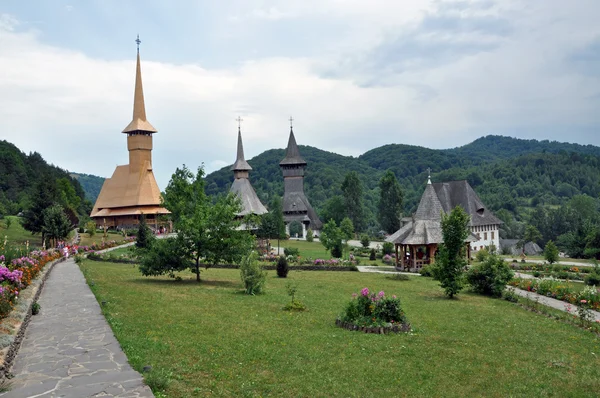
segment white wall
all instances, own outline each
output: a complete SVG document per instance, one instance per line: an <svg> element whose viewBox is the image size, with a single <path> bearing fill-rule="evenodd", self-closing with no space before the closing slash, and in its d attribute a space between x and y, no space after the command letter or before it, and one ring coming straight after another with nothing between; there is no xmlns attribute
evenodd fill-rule
<svg viewBox="0 0 600 398"><path fill-rule="evenodd" d="M496 250L500 250L499 237L499 225L495 224L491 225L473 226L471 228L471 232L475 235L481 238L477 241L471 243L471 250L474 252L479 251L483 247L488 247L493 244L496 248Z"/></svg>

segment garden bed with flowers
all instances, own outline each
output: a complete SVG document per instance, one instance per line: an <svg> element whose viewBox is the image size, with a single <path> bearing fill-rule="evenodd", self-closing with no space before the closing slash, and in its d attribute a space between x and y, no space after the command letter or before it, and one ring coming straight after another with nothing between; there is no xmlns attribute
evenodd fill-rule
<svg viewBox="0 0 600 398"><path fill-rule="evenodd" d="M591 309L596 311L600 310L600 289L592 286L587 286L580 290L573 288L563 281L552 279L525 279L517 278L508 283L510 285L526 291L532 292L549 297L563 301L570 304L577 305L584 304Z"/></svg>
<svg viewBox="0 0 600 398"><path fill-rule="evenodd" d="M344 311L336 320L336 325L349 330L360 331L367 333L384 334L389 333L410 332L411 328L401 307L400 299L395 295L387 296L383 290L378 293L372 292L366 287L361 290L360 294L356 293L352 294L352 299L347 305Z"/></svg>

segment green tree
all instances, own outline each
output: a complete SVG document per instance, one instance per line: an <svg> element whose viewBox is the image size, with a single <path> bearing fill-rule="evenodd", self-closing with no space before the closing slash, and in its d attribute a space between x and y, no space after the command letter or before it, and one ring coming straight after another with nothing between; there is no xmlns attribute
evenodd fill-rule
<svg viewBox="0 0 600 398"><path fill-rule="evenodd" d="M312 229L309 228L307 231L306 236L306 241L310 243L314 241L314 234L312 230Z"/></svg>
<svg viewBox="0 0 600 398"><path fill-rule="evenodd" d="M248 232L240 229L243 220L235 216L242 210L239 198L233 194L219 197L215 204L211 204L204 191L205 182L203 178L204 174L203 168L199 167L196 176L184 165L181 169L177 168L164 193L164 206L171 211L175 228L179 236L174 242L179 246L178 251L193 263L192 270L196 275L196 280L200 283L200 260L202 259L206 268L221 262L228 262L237 263L250 253L253 247L254 239Z"/></svg>
<svg viewBox="0 0 600 398"><path fill-rule="evenodd" d="M466 258L465 254L466 248L465 241L469 234L468 228L469 216L459 205L448 214L443 214L441 224L444 243L441 244L436 267L434 269L436 279L440 281L440 284L449 298L453 298L463 287L463 273L466 266Z"/></svg>
<svg viewBox="0 0 600 398"><path fill-rule="evenodd" d="M340 227L342 234L343 239L347 242L348 240L352 239L352 238L354 234L354 226L350 218L346 217L341 221Z"/></svg>
<svg viewBox="0 0 600 398"><path fill-rule="evenodd" d="M90 221L88 221L85 225L86 230L90 237L92 237L95 235L96 231L96 222L92 220Z"/></svg>
<svg viewBox="0 0 600 398"><path fill-rule="evenodd" d="M72 226L61 205L53 205L43 211L43 217L44 223L42 229L43 236L47 239L52 241L52 245L56 246L56 241L65 239L71 230Z"/></svg>
<svg viewBox="0 0 600 398"><path fill-rule="evenodd" d="M341 229L336 224L334 220L329 220L324 226L320 236L320 240L324 247L331 253L332 257L339 258L342 256L343 250L343 234Z"/></svg>
<svg viewBox="0 0 600 398"><path fill-rule="evenodd" d="M378 220L382 229L391 234L400 228L400 220L402 216L403 208L403 194L399 183L395 175L391 170L387 170L379 182L380 194L378 205Z"/></svg>
<svg viewBox="0 0 600 398"><path fill-rule="evenodd" d="M363 189L361 180L360 180L357 172L351 171L346 175L341 187L344 194L344 202L347 216L349 217L353 224L356 231L363 231L365 227L365 213L363 205Z"/></svg>
<svg viewBox="0 0 600 398"><path fill-rule="evenodd" d="M34 193L31 197L31 202L29 208L24 213L22 221L23 228L29 231L33 234L42 233L42 240L45 241L45 238L43 230L44 224L44 211L55 203L56 193L56 187L49 175L45 175L35 186Z"/></svg>
<svg viewBox="0 0 600 398"><path fill-rule="evenodd" d="M140 217L136 239L135 246L139 249L149 249L152 245L155 238L152 232L147 224L145 215L142 213Z"/></svg>
<svg viewBox="0 0 600 398"><path fill-rule="evenodd" d="M324 222L328 222L330 220L334 220L337 225L339 225L345 216L346 212L345 203L343 197L339 195L335 195L327 200L323 205L322 209L320 213L321 217Z"/></svg>
<svg viewBox="0 0 600 398"><path fill-rule="evenodd" d="M517 247L523 249L524 249L525 244L529 242L533 242L536 243L542 239L542 235L536 227L530 224L528 225L527 225L524 232L523 237L518 243L517 241Z"/></svg>
<svg viewBox="0 0 600 398"><path fill-rule="evenodd" d="M557 247L552 240L551 240L546 243L546 245L544 249L544 258L551 264L558 262L559 255L559 251Z"/></svg>

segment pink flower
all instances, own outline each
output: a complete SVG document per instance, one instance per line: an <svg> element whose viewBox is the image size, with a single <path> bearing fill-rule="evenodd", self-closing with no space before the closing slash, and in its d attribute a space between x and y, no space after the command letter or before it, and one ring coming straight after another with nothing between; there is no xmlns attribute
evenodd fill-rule
<svg viewBox="0 0 600 398"><path fill-rule="evenodd" d="M357 297L357 293L353 293L352 296L353 298Z"/></svg>
<svg viewBox="0 0 600 398"><path fill-rule="evenodd" d="M386 295L385 294L384 291L380 291L378 294L379 297L382 298Z"/></svg>
<svg viewBox="0 0 600 398"><path fill-rule="evenodd" d="M361 295L364 296L368 296L369 292L369 289L365 287L365 289L364 287L361 291Z"/></svg>
<svg viewBox="0 0 600 398"><path fill-rule="evenodd" d="M587 302L587 300L583 299L580 301L582 304L586 304Z"/></svg>
<svg viewBox="0 0 600 398"><path fill-rule="evenodd" d="M398 297L395 295L393 295L392 298L395 299Z"/></svg>

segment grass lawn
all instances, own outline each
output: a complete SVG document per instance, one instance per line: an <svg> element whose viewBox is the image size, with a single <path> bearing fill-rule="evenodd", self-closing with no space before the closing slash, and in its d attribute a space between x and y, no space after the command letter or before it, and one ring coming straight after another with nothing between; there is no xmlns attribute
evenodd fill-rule
<svg viewBox="0 0 600 398"><path fill-rule="evenodd" d="M20 222L20 217L12 216L6 216L4 219L0 220L0 238L3 243L5 236L8 243L16 246L25 245L28 240L30 247L41 247L42 243L41 234L32 235L31 233L23 228ZM10 227L7 229L7 219L10 219Z"/></svg>
<svg viewBox="0 0 600 398"><path fill-rule="evenodd" d="M320 242L308 242L304 240L280 240L280 247L285 248L295 248L299 249L300 256L304 258L308 257L314 259L330 259L331 255ZM271 246L277 248L277 240L271 240Z"/></svg>
<svg viewBox="0 0 600 398"><path fill-rule="evenodd" d="M587 331L529 312L508 302L462 292L455 301L444 298L436 282L428 278L413 277L408 281L393 281L380 274L291 271L289 276L300 283L298 297L310 310L304 313L286 313L280 308L289 301L285 287L287 280L277 278L274 271L269 271L266 294L255 296L242 295L238 270L213 269L203 272L201 284L193 282L189 273L182 273L183 281L177 282L167 277L145 278L131 265L85 261L81 267L98 300L108 302L102 308L133 367L141 371L143 366L152 365L151 373L171 379L164 393L169 397L218 396L357 396L364 397L395 396L442 396L449 397L482 396L502 397L509 396L596 396L600 388L600 339ZM400 296L414 334L376 335L346 331L335 326L333 322L353 294L365 286Z"/></svg>

